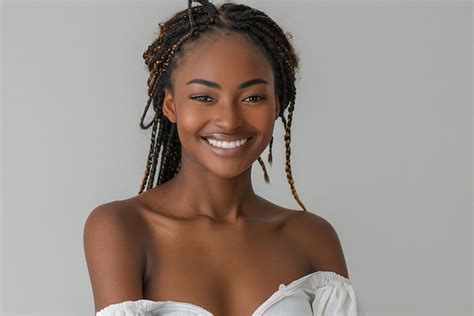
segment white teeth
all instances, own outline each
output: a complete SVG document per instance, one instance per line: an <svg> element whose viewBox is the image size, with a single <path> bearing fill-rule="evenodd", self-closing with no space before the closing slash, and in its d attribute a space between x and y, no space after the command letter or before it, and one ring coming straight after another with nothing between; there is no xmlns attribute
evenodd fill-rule
<svg viewBox="0 0 474 316"><path fill-rule="evenodd" d="M223 148L234 148L239 147L244 144L246 143L247 139L243 139L235 141L228 142L226 141L220 141L210 138L206 138L208 142L212 145L216 147Z"/></svg>

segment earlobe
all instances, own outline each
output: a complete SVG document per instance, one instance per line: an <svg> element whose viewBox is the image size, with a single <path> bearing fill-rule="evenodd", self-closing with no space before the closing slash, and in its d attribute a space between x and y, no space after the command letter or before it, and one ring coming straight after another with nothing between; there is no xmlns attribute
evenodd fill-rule
<svg viewBox="0 0 474 316"><path fill-rule="evenodd" d="M163 110L164 114L172 123L176 123L177 119L176 118L175 104L174 99L172 95L169 91L165 89L165 96L163 102Z"/></svg>

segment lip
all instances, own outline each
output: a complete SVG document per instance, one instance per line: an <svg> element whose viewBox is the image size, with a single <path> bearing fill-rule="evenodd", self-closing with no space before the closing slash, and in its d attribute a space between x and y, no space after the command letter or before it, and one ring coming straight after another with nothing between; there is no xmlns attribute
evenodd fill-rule
<svg viewBox="0 0 474 316"><path fill-rule="evenodd" d="M246 150L248 148L249 144L254 138L253 136L247 137L238 138L238 139L247 138L247 141L242 145L238 147L232 148L224 148L216 147L210 144L205 138L206 137L201 136L200 139L204 144L204 145L217 155L224 158L232 158L241 156ZM215 138L211 136L210 136L206 136L210 138Z"/></svg>

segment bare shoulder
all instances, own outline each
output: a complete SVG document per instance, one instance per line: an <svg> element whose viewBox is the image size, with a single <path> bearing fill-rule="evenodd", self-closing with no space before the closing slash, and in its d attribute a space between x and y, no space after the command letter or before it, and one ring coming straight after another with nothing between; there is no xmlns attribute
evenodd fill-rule
<svg viewBox="0 0 474 316"><path fill-rule="evenodd" d="M307 212L294 209L295 215L289 218L288 226L293 236L304 250L310 260L313 271L333 271L349 279L348 271L341 243L337 233L335 229L331 223L322 217L309 211Z"/></svg>
<svg viewBox="0 0 474 316"><path fill-rule="evenodd" d="M85 222L83 232L83 245L94 298L96 312L109 305L127 300L134 300L142 298L142 278L145 265L145 255L141 235L137 232L140 225L140 218L131 208L129 203L125 201L116 201L100 205L91 211Z"/></svg>

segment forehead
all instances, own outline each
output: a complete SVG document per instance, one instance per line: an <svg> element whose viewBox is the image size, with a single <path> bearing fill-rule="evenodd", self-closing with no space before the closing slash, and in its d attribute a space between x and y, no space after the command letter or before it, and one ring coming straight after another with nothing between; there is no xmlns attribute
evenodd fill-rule
<svg viewBox="0 0 474 316"><path fill-rule="evenodd" d="M266 78L269 82L273 82L273 74L270 62L260 49L248 40L244 35L238 34L230 35L215 35L205 39L200 43L187 50L183 58L175 72L175 81L176 85L183 85L185 81L197 78L201 78L218 82L225 86L236 86L246 80L259 77Z"/></svg>

